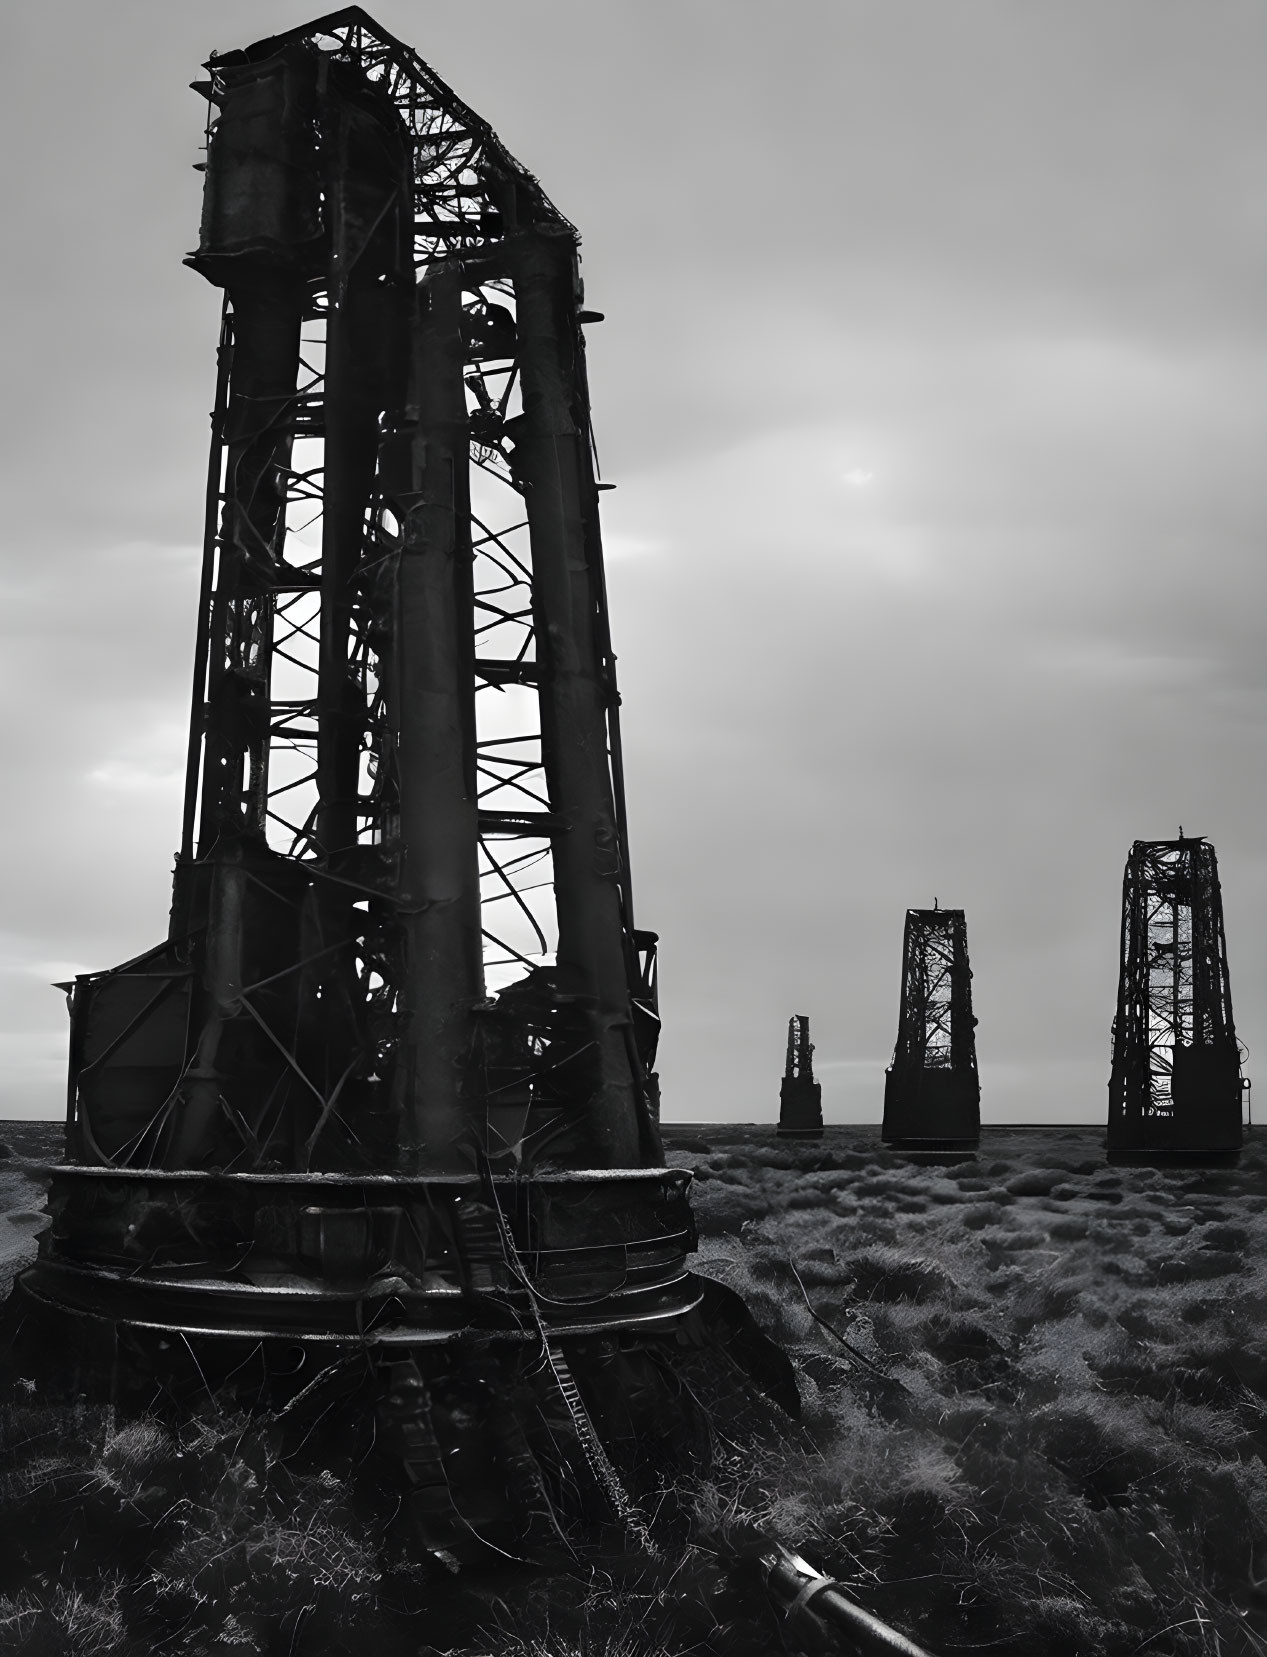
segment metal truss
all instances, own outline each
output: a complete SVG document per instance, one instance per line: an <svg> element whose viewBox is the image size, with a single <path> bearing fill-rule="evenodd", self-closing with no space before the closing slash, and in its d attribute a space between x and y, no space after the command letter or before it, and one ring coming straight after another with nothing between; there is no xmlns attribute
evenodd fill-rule
<svg viewBox="0 0 1267 1657"><path fill-rule="evenodd" d="M812 1059L814 1048L809 1036L809 1018L805 1015L794 1015L789 1021L785 1069L780 1092L779 1136L821 1137L823 1126L821 1102L821 1084L814 1079Z"/></svg>
<svg viewBox="0 0 1267 1657"><path fill-rule="evenodd" d="M1109 1146L1143 1149L1227 1149L1241 1143L1239 1048L1234 1028L1220 890L1214 846L1202 838L1182 837L1176 841L1134 842L1127 862L1123 890L1121 958L1110 1087Z"/></svg>
<svg viewBox="0 0 1267 1657"><path fill-rule="evenodd" d="M353 7L209 62L206 176L200 249L186 261L224 291L184 815L169 944L146 959L145 974L161 978L162 1029L133 1001L131 967L79 982L70 1111L85 1153L108 1162L373 1165L393 1155L422 1167L470 1158L456 1143L602 1166L657 1158L655 936L633 928L614 655L608 628L584 345L576 231L490 129L412 50Z"/></svg>
<svg viewBox="0 0 1267 1657"><path fill-rule="evenodd" d="M883 1138L888 1139L975 1139L979 1131L979 1093L971 987L964 911L935 909L906 911L898 1034L893 1061L886 1075Z"/></svg>
<svg viewBox="0 0 1267 1657"><path fill-rule="evenodd" d="M666 1474L695 1443L682 1412L681 1353L723 1343L795 1410L792 1373L731 1292L691 1275L690 1174L664 1168L657 1127L655 936L633 927L616 683L604 581L576 233L491 132L414 53L353 8L210 61L202 232L188 264L224 291L183 827L168 939L132 962L73 983L67 1161L50 1173L50 1226L14 1300L49 1360L69 1376L107 1370L111 1398L232 1388L246 1401L336 1409L341 1457L354 1430L399 1494L405 1542L441 1561L571 1557L620 1533L646 1548L650 1531L610 1452L644 1474L647 1446L663 1443Z"/></svg>

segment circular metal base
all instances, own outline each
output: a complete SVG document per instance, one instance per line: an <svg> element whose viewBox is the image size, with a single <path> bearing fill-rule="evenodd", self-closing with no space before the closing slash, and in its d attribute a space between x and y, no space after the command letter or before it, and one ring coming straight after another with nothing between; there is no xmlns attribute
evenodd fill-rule
<svg viewBox="0 0 1267 1657"><path fill-rule="evenodd" d="M662 1324L690 1310L700 1298L685 1267L696 1237L687 1194L690 1176L678 1170L585 1171L555 1175L418 1177L170 1172L65 1165L51 1170L50 1227L22 1284L32 1300L127 1327L226 1339L286 1339L315 1344L418 1348L475 1332L505 1343L538 1341L542 1331L560 1335Z"/></svg>

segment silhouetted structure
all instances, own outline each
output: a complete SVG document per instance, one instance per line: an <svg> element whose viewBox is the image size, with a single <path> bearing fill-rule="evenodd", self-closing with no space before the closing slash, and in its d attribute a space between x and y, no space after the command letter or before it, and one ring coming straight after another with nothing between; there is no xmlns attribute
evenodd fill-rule
<svg viewBox="0 0 1267 1657"><path fill-rule="evenodd" d="M462 1553L476 1531L516 1549L532 1529L555 1536L538 1457L574 1453L575 1466L549 1486L582 1516L639 1527L603 1444L682 1445L672 1352L704 1335L697 1307L721 1308L739 1349L757 1335L736 1297L722 1302L684 1268L695 1237L684 1172L664 1168L657 1129L655 935L635 928L626 838L617 689L608 625L586 374L576 233L489 128L412 52L355 7L208 62L210 118L200 247L187 263L224 292L184 816L168 939L137 959L73 983L67 1164L52 1171L52 1227L23 1286L26 1305L100 1339L117 1369L178 1376L182 1365L288 1396L330 1360L353 1361L428 1548ZM787 1361L764 1355L793 1406Z"/></svg>
<svg viewBox="0 0 1267 1657"><path fill-rule="evenodd" d="M882 1139L952 1145L975 1142L979 1136L979 1085L964 911L908 909L904 932L901 1000L895 1054L886 1075Z"/></svg>
<svg viewBox="0 0 1267 1657"><path fill-rule="evenodd" d="M821 1138L824 1126L821 1105L821 1084L814 1079L812 1063L813 1045L809 1039L809 1021L806 1015L794 1015L789 1021L786 1062L780 1090L780 1114L777 1132L780 1137Z"/></svg>
<svg viewBox="0 0 1267 1657"><path fill-rule="evenodd" d="M1108 1145L1110 1151L1167 1153L1236 1151L1242 1143L1242 1090L1239 1049L1234 1027L1215 848L1205 838L1181 836L1178 840L1134 843L1127 861L1123 889L1120 973L1109 1092Z"/></svg>

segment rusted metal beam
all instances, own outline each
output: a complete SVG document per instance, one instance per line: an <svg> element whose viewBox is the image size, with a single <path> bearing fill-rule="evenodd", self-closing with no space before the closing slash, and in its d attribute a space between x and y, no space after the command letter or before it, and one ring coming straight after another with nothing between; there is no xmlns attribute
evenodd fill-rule
<svg viewBox="0 0 1267 1657"><path fill-rule="evenodd" d="M226 460L215 591L206 630L220 647L209 654L206 688L207 712L199 821L199 855L207 855L221 837L247 834L262 839L268 782L267 667L272 614L271 579L280 557L285 491L279 475L290 459L290 417L298 367L303 291L293 274L249 268L235 272L230 294L232 335L228 395L223 441Z"/></svg>
<svg viewBox="0 0 1267 1657"><path fill-rule="evenodd" d="M404 475L386 493L400 521L390 680L400 811L401 871L398 908L403 955L392 1105L400 1123L399 1155L403 1166L444 1171L474 1167L476 1152L472 1008L484 998L478 852L479 816L476 798L473 609L461 276L457 270L434 266L417 290L408 410L414 421L396 463Z"/></svg>
<svg viewBox="0 0 1267 1657"><path fill-rule="evenodd" d="M211 416L211 443L208 460L204 518L203 554L198 606L190 722L187 750L186 776L180 859L186 866L193 857L205 724L211 605L215 584L221 484L232 350L232 334L227 293L222 306L221 328L217 351L216 391ZM184 918L173 905L173 934L188 930Z"/></svg>
<svg viewBox="0 0 1267 1657"><path fill-rule="evenodd" d="M585 1136L598 1166L634 1166L645 1154L639 1119L646 1114L629 1053L630 989L621 888L622 856L610 769L608 711L615 697L598 636L599 587L590 552L598 501L589 453L588 422L578 395L578 303L575 241L570 234L542 228L521 233L511 248L524 413L512 422L515 472L524 490L532 544L533 598L541 676L542 748L553 808L569 826L554 842L558 945L558 989L582 1007L593 1048Z"/></svg>

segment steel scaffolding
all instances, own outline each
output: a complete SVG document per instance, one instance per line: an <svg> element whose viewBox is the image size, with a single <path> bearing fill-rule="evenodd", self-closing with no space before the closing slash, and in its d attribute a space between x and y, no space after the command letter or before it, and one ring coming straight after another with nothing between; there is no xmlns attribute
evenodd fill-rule
<svg viewBox="0 0 1267 1657"><path fill-rule="evenodd" d="M211 61L199 88L210 107L200 248L186 262L224 292L184 818L169 941L139 962L76 982L71 1121L76 1154L110 1166L473 1169L478 1151L525 1165L624 1167L657 1163L655 936L635 929L626 835L617 686L608 625L587 382L576 233L486 125L408 48L354 8Z"/></svg>
<svg viewBox="0 0 1267 1657"><path fill-rule="evenodd" d="M67 1160L52 1172L51 1225L18 1299L106 1362L113 1377L160 1374L173 1389L226 1376L271 1398L309 1393L309 1375L348 1364L428 1550L461 1554L486 1525L500 1548L558 1542L561 1522L645 1534L607 1449L680 1457L689 1434L672 1354L719 1337L765 1350L739 1298L685 1270L695 1239L686 1172L663 1167L653 1066L658 1028L654 936L633 924L615 665L608 624L586 367L577 233L492 132L415 53L353 7L207 63L207 145L200 245L186 262L223 293L184 811L168 939L140 958L73 983ZM778 1353L763 1360L795 1408L790 1368Z"/></svg>
<svg viewBox="0 0 1267 1657"><path fill-rule="evenodd" d="M1127 861L1123 889L1120 971L1110 1084L1108 1140L1109 1149L1167 1152L1236 1150L1242 1142L1242 1089L1239 1047L1234 1029L1220 888L1214 846L1201 837L1182 837L1175 841L1134 842Z"/></svg>
<svg viewBox="0 0 1267 1657"><path fill-rule="evenodd" d="M794 1015L789 1021L785 1070L780 1087L780 1114L777 1132L782 1137L821 1138L824 1128L821 1104L821 1084L814 1079L812 1059L814 1048L809 1038L809 1018L804 1015Z"/></svg>
<svg viewBox="0 0 1267 1657"><path fill-rule="evenodd" d="M975 1142L979 1135L979 1087L969 965L964 911L935 908L928 910L908 909L904 929L901 999L896 1047L886 1078L882 1136L884 1140Z"/></svg>

